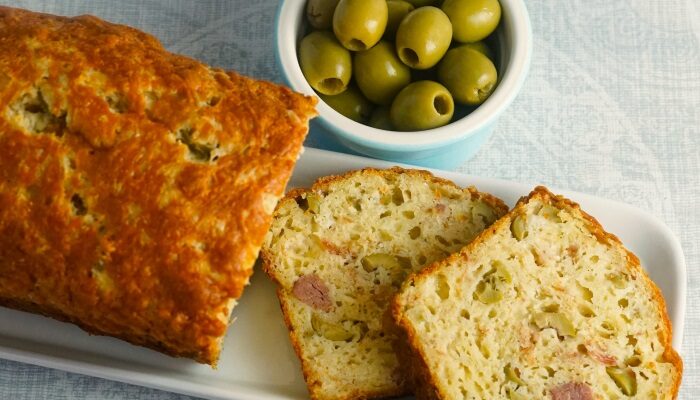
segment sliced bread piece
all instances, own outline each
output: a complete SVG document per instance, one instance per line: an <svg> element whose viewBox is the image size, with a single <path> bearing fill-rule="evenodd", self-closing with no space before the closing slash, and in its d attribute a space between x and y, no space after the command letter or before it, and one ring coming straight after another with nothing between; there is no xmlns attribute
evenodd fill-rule
<svg viewBox="0 0 700 400"><path fill-rule="evenodd" d="M406 276L460 248L507 211L504 203L490 195L477 192L474 188L463 189L423 171L393 168L388 170L367 169L319 179L310 190L292 190L277 206L272 227L265 240L262 253L265 271L278 284L278 294L292 343L301 361L305 377L312 399L348 399L381 397L406 393L405 382L392 346L395 337L389 306L392 298Z"/></svg>
<svg viewBox="0 0 700 400"><path fill-rule="evenodd" d="M512 210L461 251L407 279L393 303L393 316L405 335L412 351L406 358L411 360L412 378L419 399L550 399L554 400L633 399L672 399L676 397L682 374L682 361L671 345L671 328L661 293L641 268L637 257L625 249L618 238L604 231L600 224L572 202L538 187Z"/></svg>

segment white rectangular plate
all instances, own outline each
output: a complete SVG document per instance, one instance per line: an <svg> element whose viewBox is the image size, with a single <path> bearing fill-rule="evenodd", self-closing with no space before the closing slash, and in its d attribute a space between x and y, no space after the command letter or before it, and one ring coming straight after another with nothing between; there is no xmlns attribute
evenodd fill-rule
<svg viewBox="0 0 700 400"><path fill-rule="evenodd" d="M217 370L186 360L173 358L108 337L91 336L74 326L32 314L0 308L0 357L53 368L213 399L283 399L308 397L298 361L291 347L272 285L261 271L256 271L251 284L246 290L234 314L237 319L230 329ZM683 331L686 287L686 268L680 244L670 230L656 218L631 206L579 193L554 190L581 204L584 210L596 217L608 231L617 235L640 259L642 264L663 292L674 328L673 345L679 350ZM318 177L370 166L387 167L393 163L308 148L298 163L289 187L308 186ZM477 177L442 171L432 171L437 175L451 180L462 186L473 185L479 189L496 195L512 206L518 198L529 193L534 185Z"/></svg>

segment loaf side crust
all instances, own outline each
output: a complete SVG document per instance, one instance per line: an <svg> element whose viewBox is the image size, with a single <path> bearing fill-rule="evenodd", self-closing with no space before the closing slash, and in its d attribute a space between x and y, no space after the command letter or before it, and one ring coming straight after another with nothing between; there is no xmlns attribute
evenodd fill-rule
<svg viewBox="0 0 700 400"><path fill-rule="evenodd" d="M0 6L0 192L0 297L5 305L75 323L92 333L110 335L176 356L189 357L203 363L216 364L233 305L247 283L277 200L282 196L308 129L308 119L315 115L314 100L277 85L206 66L194 60L167 52L152 35L90 16L66 18Z"/></svg>

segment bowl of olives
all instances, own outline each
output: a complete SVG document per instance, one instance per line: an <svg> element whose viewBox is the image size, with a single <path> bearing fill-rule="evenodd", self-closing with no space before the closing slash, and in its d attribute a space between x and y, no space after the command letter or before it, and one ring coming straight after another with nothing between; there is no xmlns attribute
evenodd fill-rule
<svg viewBox="0 0 700 400"><path fill-rule="evenodd" d="M498 118L518 94L527 75L532 49L532 34L528 14L523 0L285 0L280 3L276 24L276 41L278 60L287 84L297 91L319 97L319 117L314 124L353 151L376 158L424 166L452 169L472 157L490 136Z"/></svg>

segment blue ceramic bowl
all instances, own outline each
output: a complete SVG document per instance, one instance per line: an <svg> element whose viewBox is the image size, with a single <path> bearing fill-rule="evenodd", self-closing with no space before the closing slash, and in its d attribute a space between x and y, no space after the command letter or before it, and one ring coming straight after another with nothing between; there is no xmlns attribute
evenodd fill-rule
<svg viewBox="0 0 700 400"><path fill-rule="evenodd" d="M320 100L317 108L319 116L314 124L334 136L337 141L355 152L379 159L443 169L454 169L472 157L490 136L499 117L511 103L521 89L529 68L532 49L532 33L528 13L523 0L500 0L502 11L502 19L496 32L499 84L490 97L481 105L469 113L464 109L456 108L456 114L464 116L443 127L417 132L386 131L361 124L342 115ZM305 0L282 0L278 9L276 21L276 36L277 58L287 84L298 92L314 95L314 91L304 78L297 57L297 45L306 31Z"/></svg>

